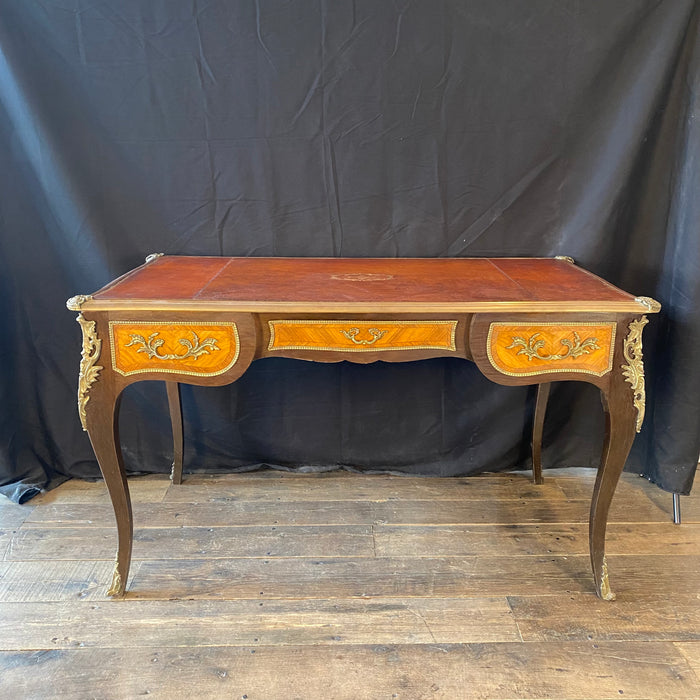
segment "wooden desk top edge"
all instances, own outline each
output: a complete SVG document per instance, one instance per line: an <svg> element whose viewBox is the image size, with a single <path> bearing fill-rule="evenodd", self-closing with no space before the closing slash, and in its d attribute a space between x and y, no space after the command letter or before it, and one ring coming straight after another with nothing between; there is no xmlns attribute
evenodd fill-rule
<svg viewBox="0 0 700 700"><path fill-rule="evenodd" d="M572 259L564 256L553 258L284 258L233 258L206 256L165 256L154 254L148 256L144 264L127 272L96 292L95 296L106 295L116 286L145 271L156 261L199 260L220 264L212 279L205 282L202 289L206 288L233 262L239 261L244 264L287 264L291 261L306 264L324 264L347 267L383 264L391 265L394 261L422 266L433 263L448 263L479 265L490 264L509 281L520 287L519 283L498 267L498 261L538 265L538 261L545 263L563 263L564 269L570 265L581 275L610 290L614 300L600 299L537 300L531 299L442 300L438 301L412 300L322 300L224 299L170 298L152 295L147 298L95 298L91 295L78 295L68 300L68 309L84 311L138 311L280 313L400 313L404 314L433 313L653 313L660 311L660 304L649 297L634 297L592 273L575 265Z"/></svg>

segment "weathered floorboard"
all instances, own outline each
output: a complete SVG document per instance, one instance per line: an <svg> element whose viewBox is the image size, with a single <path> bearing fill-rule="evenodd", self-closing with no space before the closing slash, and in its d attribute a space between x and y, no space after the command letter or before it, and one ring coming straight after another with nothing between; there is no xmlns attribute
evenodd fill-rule
<svg viewBox="0 0 700 700"><path fill-rule="evenodd" d="M518 500L444 501L434 500L352 501L314 501L298 502L245 501L190 503L139 503L134 505L134 517L137 528L189 527L198 526L221 527L225 526L370 524L375 523L408 525L483 524L588 523L590 500ZM50 504L35 511L27 517L23 527L111 527L115 521L110 504L75 504ZM617 499L609 517L609 522L668 522L667 513L641 493L636 497Z"/></svg>
<svg viewBox="0 0 700 700"><path fill-rule="evenodd" d="M0 624L0 650L28 650L42 648L102 647L125 648L154 646L183 647L261 645L279 645L437 643L520 641L520 635L505 597L472 598L345 600L262 600L260 595L258 600L218 601L205 600L187 601L106 601L77 605L71 603L4 603Z"/></svg>
<svg viewBox="0 0 700 700"><path fill-rule="evenodd" d="M144 561L133 579L130 596L151 599L193 597L229 599L256 597L263 588L267 597L333 597L432 596L436 597L510 595L522 596L592 591L588 554L569 556L498 557L492 556L466 557L326 558L222 559ZM614 576L615 590L619 598L658 595L668 595L669 590L690 596L700 590L700 556L655 556L623 555L608 557Z"/></svg>
<svg viewBox="0 0 700 700"><path fill-rule="evenodd" d="M56 601L105 600L105 582L109 581L112 573L113 561L47 560L0 563L0 602ZM132 575L137 576L142 563L138 560L132 564Z"/></svg>
<svg viewBox="0 0 700 700"><path fill-rule="evenodd" d="M12 529L20 526L35 509L34 503L23 505L19 505L12 502L0 496L2 503L0 509L0 529Z"/></svg>
<svg viewBox="0 0 700 700"><path fill-rule="evenodd" d="M669 518L670 496L632 475L624 474L613 504L608 533L608 559L615 603L594 598L588 553L587 514L595 470L549 470L541 487L529 483L529 474L491 475L466 479L434 479L340 473L307 475L272 472L211 477L187 476L182 486L172 486L166 476L129 479L135 505L136 543L129 590L124 600L105 598L117 536L104 484L72 481L20 508L0 498L0 649L0 698L132 698L136 696L257 699L470 698L700 698L700 524L692 520L697 497L684 498L684 526L673 526Z"/></svg>
<svg viewBox="0 0 700 700"><path fill-rule="evenodd" d="M395 499L430 500L451 500L516 499L523 498L549 500L566 498L560 487L553 482L539 486L533 485L527 475L500 475L495 477L445 478L410 477L353 474L345 472L293 475L277 472L264 472L257 476L233 474L218 476L193 476L186 478L182 485L170 487L165 497L165 502L199 502L204 501L225 502L241 500L288 501L383 501ZM590 499L590 493L584 497Z"/></svg>
<svg viewBox="0 0 700 700"><path fill-rule="evenodd" d="M374 526L377 556L457 556L484 555L496 552L503 555L518 556L557 554L582 554L588 551L588 527L582 524L556 524L536 525L482 525L433 527L417 526ZM636 525L612 523L608 526L606 551L610 554L636 553L649 555L666 554L670 550L678 554L700 555L700 524L686 524L680 530L671 523L651 523L646 525L643 536Z"/></svg>
<svg viewBox="0 0 700 700"><path fill-rule="evenodd" d="M573 700L636 698L697 699L700 686L685 656L671 642L561 643L527 644L513 642L456 645L266 646L170 648L161 646L142 649L82 648L0 653L0 689L34 700L80 700L99 696L117 700L145 696L160 700L188 696L204 699L227 697L254 700L288 700L294 698L332 698L336 700L375 700L380 697L413 700L468 698L492 700L554 698Z"/></svg>
<svg viewBox="0 0 700 700"><path fill-rule="evenodd" d="M507 596L524 641L531 642L603 640L642 641L657 641L700 640L700 607L698 595L649 595L645 593L637 597L624 597L611 606L591 594L556 594L549 596Z"/></svg>
<svg viewBox="0 0 700 700"><path fill-rule="evenodd" d="M101 503L110 504L110 500L105 483L101 480L93 481L88 481L77 479L71 479L55 489L41 494L31 500L31 506L42 506L52 503L59 502L63 504L72 503ZM161 501L171 486L169 476L156 474L133 477L129 479L130 492L133 503L150 502L156 503Z"/></svg>
<svg viewBox="0 0 700 700"><path fill-rule="evenodd" d="M372 532L370 526L269 526L252 528L248 527L220 528L198 527L136 529L134 539L134 559L198 558L204 556L211 558L221 557L328 556L374 556ZM78 551L82 559L103 559L112 556L116 537L112 528L29 528L19 530L11 540L7 556L7 560L72 559Z"/></svg>

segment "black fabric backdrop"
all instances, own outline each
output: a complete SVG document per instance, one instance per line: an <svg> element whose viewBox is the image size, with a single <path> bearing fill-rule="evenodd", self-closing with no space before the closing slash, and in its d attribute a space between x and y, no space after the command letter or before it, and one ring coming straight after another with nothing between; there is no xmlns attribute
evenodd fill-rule
<svg viewBox="0 0 700 700"><path fill-rule="evenodd" d="M80 429L74 402L81 336L63 301L75 293L89 293L141 262L147 253L273 256L568 256L630 292L656 297L664 306L645 331L648 403L644 427L627 465L669 491L689 492L700 446L700 122L698 111L700 71L699 6L690 0L437 1L393 2L373 0L90 2L83 0L0 0L0 481L2 493L20 501L68 475L94 477L99 473L87 437ZM527 433L533 400L532 389L493 386L469 362L447 359L405 364L327 365L269 358L256 362L234 386L212 389L185 387L186 469L243 469L264 465L313 468L349 467L447 475L529 466ZM603 418L597 391L589 385L561 382L554 390L545 428L545 466L596 466L602 442ZM171 446L164 388L160 383L141 383L126 390L121 418L126 467L132 471L169 471Z"/></svg>

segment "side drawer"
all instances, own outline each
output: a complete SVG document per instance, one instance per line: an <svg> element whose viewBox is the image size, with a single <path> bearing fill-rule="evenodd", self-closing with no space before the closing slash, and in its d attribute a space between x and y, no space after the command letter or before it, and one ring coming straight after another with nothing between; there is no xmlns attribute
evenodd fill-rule
<svg viewBox="0 0 700 700"><path fill-rule="evenodd" d="M492 366L503 374L511 376L530 376L549 373L576 372L601 376L609 372L612 368L616 328L616 323L504 323L496 322L490 324L487 340L487 355Z"/></svg>
<svg viewBox="0 0 700 700"><path fill-rule="evenodd" d="M162 372L204 377L222 374L232 367L238 359L240 351L238 330L235 323L218 322L214 323L185 323L162 321L110 321L109 328L112 366L115 371L124 376L142 373Z"/></svg>
<svg viewBox="0 0 700 700"><path fill-rule="evenodd" d="M312 350L319 351L368 352L407 350L444 350L455 351L455 336L458 321L454 320L346 320L295 319L291 320L268 320L269 334L268 350Z"/></svg>

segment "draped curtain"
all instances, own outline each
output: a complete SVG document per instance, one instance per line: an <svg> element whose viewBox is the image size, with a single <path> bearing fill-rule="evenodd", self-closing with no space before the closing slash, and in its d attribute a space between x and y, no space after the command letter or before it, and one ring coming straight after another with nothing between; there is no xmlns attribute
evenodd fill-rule
<svg viewBox="0 0 700 700"><path fill-rule="evenodd" d="M528 0L426 0L383 2L372 0L163 0L159 1L0 0L0 492L21 501L69 476L97 477L99 470L74 406L81 335L63 300L99 288L155 252L187 255L397 257L566 255L627 291L656 298L664 307L645 330L648 413L626 466L670 491L689 492L700 447L700 233L699 4L691 0ZM533 404L533 389L494 386L470 363L455 359L363 366L268 359L255 362L238 383L218 389L185 387L186 470L243 470L266 466L307 469L354 468L445 476L530 467L527 439ZM545 427L543 459L546 467L598 465L604 420L597 389L565 381L554 387ZM168 472L171 446L164 387L146 381L125 390L120 425L126 466L130 472Z"/></svg>

